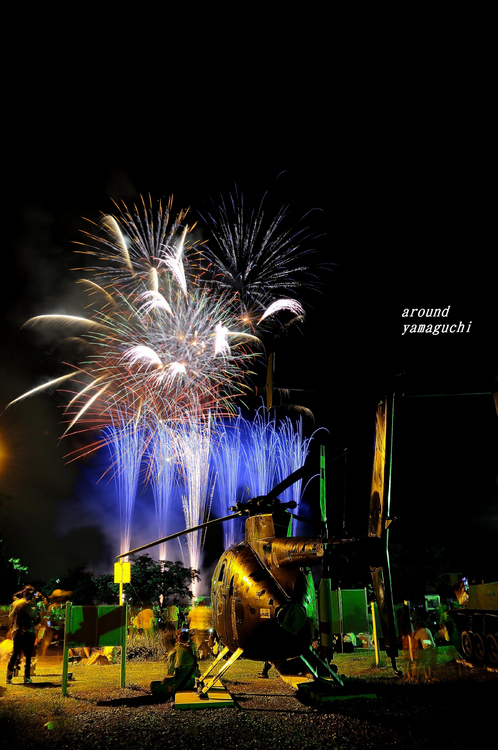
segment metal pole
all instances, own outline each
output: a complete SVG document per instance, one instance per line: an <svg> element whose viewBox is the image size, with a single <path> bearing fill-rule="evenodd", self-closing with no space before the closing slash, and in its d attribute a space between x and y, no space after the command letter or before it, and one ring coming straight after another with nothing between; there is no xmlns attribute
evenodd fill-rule
<svg viewBox="0 0 498 750"><path fill-rule="evenodd" d="M62 695L67 696L68 668L68 663L69 657L68 653L69 649L68 642L68 633L71 626L71 615L72 605L70 601L67 601L66 608L64 630L63 660L62 681Z"/></svg>
<svg viewBox="0 0 498 750"><path fill-rule="evenodd" d="M344 653L344 647L343 624L343 618L342 595L341 590L339 587L337 591L338 595L338 610L339 628L339 632L341 643L341 653Z"/></svg>
<svg viewBox="0 0 498 750"><path fill-rule="evenodd" d="M122 616L123 620L122 622L121 645L121 688L125 688L126 670L126 655L127 633L127 604L121 605L122 609Z"/></svg>
<svg viewBox="0 0 498 750"><path fill-rule="evenodd" d="M330 560L326 551L327 545L324 540L324 552L322 574L319 584L318 591L319 617L319 624L321 651L323 658L330 662L333 658L332 629L332 601L330 567ZM327 512L326 503L326 478L325 445L320 446L320 504L321 530L325 541L328 536Z"/></svg>
<svg viewBox="0 0 498 750"><path fill-rule="evenodd" d="M379 666L379 653L377 635L376 621L375 612L375 603L371 601L372 617L372 623L373 631L372 635L374 644L375 654L375 660L376 666Z"/></svg>

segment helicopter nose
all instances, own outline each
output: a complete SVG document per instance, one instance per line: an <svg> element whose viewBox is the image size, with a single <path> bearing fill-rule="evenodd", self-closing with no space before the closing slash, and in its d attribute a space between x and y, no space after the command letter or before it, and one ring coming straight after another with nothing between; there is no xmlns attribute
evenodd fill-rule
<svg viewBox="0 0 498 750"><path fill-rule="evenodd" d="M295 636L306 624L306 613L304 607L299 603L290 603L278 608L276 612L276 617L277 621L282 628Z"/></svg>

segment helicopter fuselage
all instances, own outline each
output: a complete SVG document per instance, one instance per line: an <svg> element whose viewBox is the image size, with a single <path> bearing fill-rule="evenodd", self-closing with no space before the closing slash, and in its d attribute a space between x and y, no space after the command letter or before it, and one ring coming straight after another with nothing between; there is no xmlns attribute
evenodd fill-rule
<svg viewBox="0 0 498 750"><path fill-rule="evenodd" d="M313 564L319 564L323 555L323 546L320 540L307 537L280 537L275 534L275 514L268 513L249 517L246 521L245 540L228 549L220 558L213 577L211 595L214 626L222 643L232 651L242 647L246 658L271 662L292 658L304 653L311 643L316 625L316 604L315 591L309 568Z"/></svg>

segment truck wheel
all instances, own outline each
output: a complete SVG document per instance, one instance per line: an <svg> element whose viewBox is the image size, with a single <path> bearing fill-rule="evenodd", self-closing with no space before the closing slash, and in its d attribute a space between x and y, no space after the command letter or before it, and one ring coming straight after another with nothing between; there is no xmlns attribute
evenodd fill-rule
<svg viewBox="0 0 498 750"><path fill-rule="evenodd" d="M486 650L489 661L493 666L498 665L498 644L496 639L494 635L488 634L486 638Z"/></svg>
<svg viewBox="0 0 498 750"><path fill-rule="evenodd" d="M477 661L483 661L486 654L486 651L483 639L481 635L476 633L473 637L474 654Z"/></svg>
<svg viewBox="0 0 498 750"><path fill-rule="evenodd" d="M471 659L473 654L473 647L471 635L467 631L463 631L461 635L461 647L463 655L468 659Z"/></svg>

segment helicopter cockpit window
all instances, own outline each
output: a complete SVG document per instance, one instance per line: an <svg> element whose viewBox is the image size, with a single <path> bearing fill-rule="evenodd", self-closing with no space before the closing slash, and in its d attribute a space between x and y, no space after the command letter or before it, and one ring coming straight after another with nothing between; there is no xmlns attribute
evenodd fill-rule
<svg viewBox="0 0 498 750"><path fill-rule="evenodd" d="M224 562L223 565L221 567L218 578L218 582L220 583L223 581L226 565Z"/></svg>

